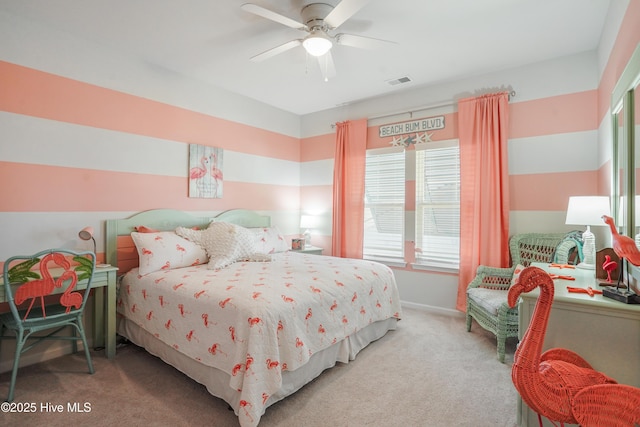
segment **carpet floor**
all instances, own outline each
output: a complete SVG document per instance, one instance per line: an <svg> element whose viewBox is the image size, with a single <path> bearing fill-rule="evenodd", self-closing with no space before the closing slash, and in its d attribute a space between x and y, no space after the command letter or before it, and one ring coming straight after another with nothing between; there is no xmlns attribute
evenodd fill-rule
<svg viewBox="0 0 640 427"><path fill-rule="evenodd" d="M342 427L377 426L391 427L426 426L512 427L516 425L516 392L510 378L515 341L508 340L506 363L497 361L495 337L474 323L471 334L466 332L464 317L405 308L397 329L362 350L355 361L329 369L296 393L268 408L260 421L260 427L303 427L323 426ZM89 376L82 352L65 356L23 368L19 371L13 409L21 412L4 412L0 415L1 425L24 426L110 426L123 424L137 426L191 426L238 427L237 418L225 402L210 395L203 386L136 346L130 344L118 347L116 358L110 362L101 352L92 352L95 374ZM0 374L0 396L7 396L10 372Z"/></svg>

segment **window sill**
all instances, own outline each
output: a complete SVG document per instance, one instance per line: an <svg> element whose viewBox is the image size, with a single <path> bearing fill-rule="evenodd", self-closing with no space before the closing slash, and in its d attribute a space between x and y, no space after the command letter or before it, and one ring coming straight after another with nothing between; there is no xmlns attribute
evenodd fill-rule
<svg viewBox="0 0 640 427"><path fill-rule="evenodd" d="M386 258L380 258L370 257L368 258L362 258L365 260L377 262L389 266L389 267L406 268L407 264L406 262L398 260L394 260Z"/></svg>
<svg viewBox="0 0 640 427"><path fill-rule="evenodd" d="M459 274L459 268L439 266L430 265L413 263L411 267L416 270L430 271L437 272L455 274Z"/></svg>

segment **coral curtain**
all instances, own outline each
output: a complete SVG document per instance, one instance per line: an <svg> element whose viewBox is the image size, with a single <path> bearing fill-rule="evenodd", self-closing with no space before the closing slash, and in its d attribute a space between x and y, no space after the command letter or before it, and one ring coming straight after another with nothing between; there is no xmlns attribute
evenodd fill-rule
<svg viewBox="0 0 640 427"><path fill-rule="evenodd" d="M466 311L466 291L468 283L474 278L478 265L486 265L496 267L507 267L509 263L509 205L507 139L508 123L508 94L505 92L460 100L458 106L461 183L460 208L460 265L457 301L457 310Z"/></svg>
<svg viewBox="0 0 640 427"><path fill-rule="evenodd" d="M348 121L337 124L336 133L336 147L334 164L333 195L332 256L356 258L362 258L363 248L364 188L367 130L367 119Z"/></svg>

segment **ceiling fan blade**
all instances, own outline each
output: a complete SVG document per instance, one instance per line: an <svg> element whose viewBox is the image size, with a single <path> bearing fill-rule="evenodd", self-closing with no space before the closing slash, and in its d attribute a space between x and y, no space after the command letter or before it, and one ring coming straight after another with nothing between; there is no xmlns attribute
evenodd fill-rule
<svg viewBox="0 0 640 427"><path fill-rule="evenodd" d="M396 42L385 40L361 36L350 34L336 34L335 39L337 44L342 45L359 48L369 49L373 50L374 49L393 44L397 44Z"/></svg>
<svg viewBox="0 0 640 427"><path fill-rule="evenodd" d="M318 62L324 81L328 81L331 77L332 78L336 76L336 71L331 52L331 50L324 55L318 57Z"/></svg>
<svg viewBox="0 0 640 427"><path fill-rule="evenodd" d="M262 61L284 52L293 48L301 45L301 40L292 40L283 44L263 52L250 58L251 61L258 62Z"/></svg>
<svg viewBox="0 0 640 427"><path fill-rule="evenodd" d="M295 29L304 30L308 28L303 24L292 19L262 7L251 3L248 3L241 5L241 10L242 9L248 12L262 17L284 25Z"/></svg>
<svg viewBox="0 0 640 427"><path fill-rule="evenodd" d="M342 0L339 4L335 6L331 12L325 17L324 21L330 28L334 29L338 27L356 13L371 0Z"/></svg>

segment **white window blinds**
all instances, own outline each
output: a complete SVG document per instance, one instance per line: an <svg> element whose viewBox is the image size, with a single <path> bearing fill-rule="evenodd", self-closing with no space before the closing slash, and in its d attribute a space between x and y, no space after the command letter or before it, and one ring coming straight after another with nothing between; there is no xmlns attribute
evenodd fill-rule
<svg viewBox="0 0 640 427"><path fill-rule="evenodd" d="M460 164L459 147L456 141L444 141L429 144L428 148L416 152L416 264L432 267L457 269L459 265L460 215Z"/></svg>
<svg viewBox="0 0 640 427"><path fill-rule="evenodd" d="M404 258L405 172L405 155L403 151L383 149L381 150L369 150L366 157L364 234L363 257L370 259L403 262Z"/></svg>

